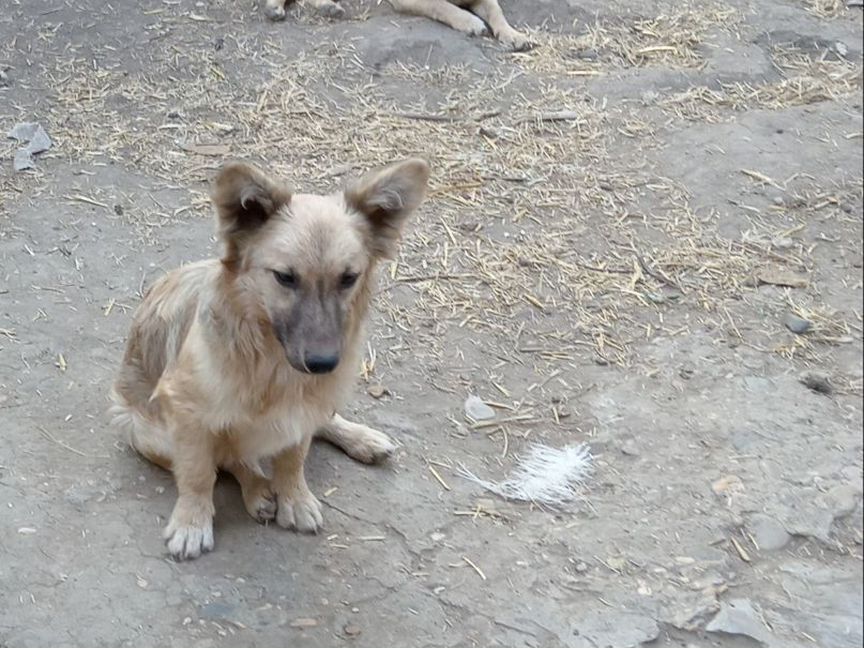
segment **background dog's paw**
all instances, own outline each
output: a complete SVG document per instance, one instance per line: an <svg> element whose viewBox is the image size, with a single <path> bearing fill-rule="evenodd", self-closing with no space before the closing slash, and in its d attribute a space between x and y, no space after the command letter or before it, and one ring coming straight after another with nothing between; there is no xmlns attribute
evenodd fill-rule
<svg viewBox="0 0 864 648"><path fill-rule="evenodd" d="M274 520L277 512L277 504L275 494L270 491L269 487L264 486L254 492L249 492L243 491L243 497L245 506L249 514L259 523L266 523Z"/></svg>
<svg viewBox="0 0 864 648"><path fill-rule="evenodd" d="M214 549L214 538L212 522L201 527L195 526L182 526L174 528L170 523L164 532L168 551L175 559L182 560L193 559Z"/></svg>
<svg viewBox="0 0 864 648"><path fill-rule="evenodd" d="M317 7L317 12L322 16L333 19L339 19L345 17L345 9L339 5L331 2Z"/></svg>
<svg viewBox="0 0 864 648"><path fill-rule="evenodd" d="M460 17L459 23L453 26L458 30L471 36L482 36L489 33L487 25L483 20L476 16L464 11L465 15Z"/></svg>
<svg viewBox="0 0 864 648"><path fill-rule="evenodd" d="M528 37L518 32L513 31L513 33L500 36L500 41L504 47L513 52L524 52L535 48L536 44L531 41Z"/></svg>
<svg viewBox="0 0 864 648"><path fill-rule="evenodd" d="M323 519L320 502L311 492L295 494L291 497L282 496L278 497L278 509L276 519L277 523L283 528L296 530L305 533L317 533L323 524Z"/></svg>
<svg viewBox="0 0 864 648"><path fill-rule="evenodd" d="M264 13L267 18L272 21L277 22L285 20L286 16L286 12L283 3L277 4L268 4L264 6Z"/></svg>

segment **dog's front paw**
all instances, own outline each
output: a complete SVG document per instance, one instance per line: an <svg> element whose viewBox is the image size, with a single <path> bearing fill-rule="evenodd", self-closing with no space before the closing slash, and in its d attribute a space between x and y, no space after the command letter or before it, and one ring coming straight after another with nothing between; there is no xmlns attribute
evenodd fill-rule
<svg viewBox="0 0 864 648"><path fill-rule="evenodd" d="M323 519L320 501L308 490L303 491L299 490L288 495L278 495L278 508L276 518L277 523L283 528L296 530L305 533L317 533L323 524Z"/></svg>
<svg viewBox="0 0 864 648"><path fill-rule="evenodd" d="M212 519L212 506L208 506L206 502L195 502L181 499L176 504L163 535L165 539L168 551L174 558L180 560L193 559L214 549L214 537Z"/></svg>
<svg viewBox="0 0 864 648"><path fill-rule="evenodd" d="M166 540L168 552L177 560L195 559L204 553L214 550L214 537L212 521L202 526L175 526L171 523L166 529L164 535Z"/></svg>

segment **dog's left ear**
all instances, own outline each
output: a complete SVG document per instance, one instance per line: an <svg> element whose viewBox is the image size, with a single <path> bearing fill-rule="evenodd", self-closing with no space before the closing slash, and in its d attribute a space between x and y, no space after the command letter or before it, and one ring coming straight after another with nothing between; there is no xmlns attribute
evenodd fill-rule
<svg viewBox="0 0 864 648"><path fill-rule="evenodd" d="M429 165L422 159L410 159L372 171L362 178L351 183L345 190L345 197L347 205L365 216L371 227L372 236L371 249L373 255L380 258L390 258L394 256L404 223L409 215L417 208L424 198L430 174Z"/></svg>
<svg viewBox="0 0 864 648"><path fill-rule="evenodd" d="M215 180L212 197L217 211L219 233L226 245L226 260L235 260L245 240L291 200L291 192L255 167L244 163L233 162L223 167Z"/></svg>

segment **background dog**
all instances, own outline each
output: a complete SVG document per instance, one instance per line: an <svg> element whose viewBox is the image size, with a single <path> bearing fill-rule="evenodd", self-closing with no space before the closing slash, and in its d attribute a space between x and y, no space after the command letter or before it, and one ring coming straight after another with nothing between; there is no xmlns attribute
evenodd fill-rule
<svg viewBox="0 0 864 648"><path fill-rule="evenodd" d="M504 15L498 0L389 0L390 4L399 12L427 17L445 24L457 30L470 35L481 35L487 33L487 27L502 44L515 51L521 51L532 47L529 39L510 25ZM307 0L322 14L333 17L344 16L344 9L334 0ZM286 17L285 8L286 0L263 0L264 12L271 20L282 20Z"/></svg>
<svg viewBox="0 0 864 648"><path fill-rule="evenodd" d="M193 558L213 548L213 488L219 467L231 472L239 482L247 510L258 521L276 520L283 527L314 533L322 523L320 504L306 485L303 466L312 438L317 434L339 446L355 459L370 463L388 456L395 447L385 434L345 420L334 413L343 405L357 374L374 270L379 260L393 255L406 217L421 203L430 173L423 160L409 160L370 173L340 193L327 196L293 195L280 183L245 163L228 165L218 174L214 192L219 231L225 247L223 258L192 264L171 272L153 286L136 312L122 366L114 386L114 421L129 431L132 445L146 458L174 472L179 496L164 534L171 554L178 558ZM272 456L272 479L264 474L259 461Z"/></svg>

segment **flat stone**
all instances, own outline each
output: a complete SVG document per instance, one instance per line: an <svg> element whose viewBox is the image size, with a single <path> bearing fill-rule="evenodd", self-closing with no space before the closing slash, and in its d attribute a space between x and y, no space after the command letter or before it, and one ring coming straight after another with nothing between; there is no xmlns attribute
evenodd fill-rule
<svg viewBox="0 0 864 648"><path fill-rule="evenodd" d="M746 636L765 644L772 638L772 634L761 620L759 615L749 599L732 599L727 602L721 604L721 609L713 619L706 626L707 632Z"/></svg>
<svg viewBox="0 0 864 648"><path fill-rule="evenodd" d="M476 395L471 395L465 400L464 408L466 416L475 421L482 421L494 419L496 416L495 410L488 405Z"/></svg>
<svg viewBox="0 0 864 648"><path fill-rule="evenodd" d="M754 514L747 523L747 528L753 536L760 550L765 551L775 551L783 548L789 543L792 537L781 523L768 515L760 514Z"/></svg>

